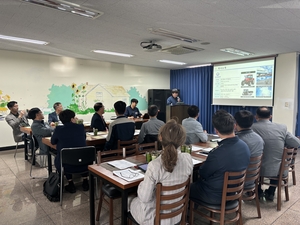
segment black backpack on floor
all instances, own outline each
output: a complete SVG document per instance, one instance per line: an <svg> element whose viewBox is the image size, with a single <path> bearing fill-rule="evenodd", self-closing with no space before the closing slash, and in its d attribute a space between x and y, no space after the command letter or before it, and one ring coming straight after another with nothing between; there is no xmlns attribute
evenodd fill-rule
<svg viewBox="0 0 300 225"><path fill-rule="evenodd" d="M46 197L52 202L56 202L60 201L60 175L57 173L51 173L48 178L44 183L43 192Z"/></svg>

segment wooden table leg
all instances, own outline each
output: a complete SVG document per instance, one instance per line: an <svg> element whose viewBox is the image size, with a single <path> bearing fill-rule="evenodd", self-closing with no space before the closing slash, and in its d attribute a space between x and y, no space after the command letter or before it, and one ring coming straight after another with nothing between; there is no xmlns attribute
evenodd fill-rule
<svg viewBox="0 0 300 225"><path fill-rule="evenodd" d="M122 193L122 202L121 221L122 219L121 224L123 225L127 225L127 221L128 205L128 190L123 190Z"/></svg>
<svg viewBox="0 0 300 225"><path fill-rule="evenodd" d="M90 171L89 173L89 192L90 208L90 223L91 225L95 225L95 204L94 191L95 193L94 186L94 176Z"/></svg>

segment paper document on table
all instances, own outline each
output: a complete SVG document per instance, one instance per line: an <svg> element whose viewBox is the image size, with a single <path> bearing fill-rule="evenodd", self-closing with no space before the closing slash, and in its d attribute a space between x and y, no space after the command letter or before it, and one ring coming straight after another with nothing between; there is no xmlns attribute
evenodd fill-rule
<svg viewBox="0 0 300 225"><path fill-rule="evenodd" d="M126 160L122 160L124 159L120 160L116 160L108 162L108 164L119 169L125 169L127 168L136 166L136 164L134 164Z"/></svg>
<svg viewBox="0 0 300 225"><path fill-rule="evenodd" d="M106 138L101 135L97 135L99 136L91 136L91 139L104 139Z"/></svg>
<svg viewBox="0 0 300 225"><path fill-rule="evenodd" d="M202 151L208 153L214 148L203 148Z"/></svg>
<svg viewBox="0 0 300 225"><path fill-rule="evenodd" d="M135 135L139 135L140 131L141 130L135 130L134 136Z"/></svg>
<svg viewBox="0 0 300 225"><path fill-rule="evenodd" d="M194 165L198 164L202 162L204 161L193 159L192 158L193 164Z"/></svg>
<svg viewBox="0 0 300 225"><path fill-rule="evenodd" d="M101 134L102 137L106 138L108 135L109 134Z"/></svg>
<svg viewBox="0 0 300 225"><path fill-rule="evenodd" d="M192 151L197 151L203 149L202 147L196 145L192 145Z"/></svg>
<svg viewBox="0 0 300 225"><path fill-rule="evenodd" d="M218 142L223 140L220 138L216 138L218 139L212 139L209 141L214 142Z"/></svg>
<svg viewBox="0 0 300 225"><path fill-rule="evenodd" d="M141 173L135 170L127 169L123 169L125 170L113 171L113 174L127 181L131 181L138 180L144 178L144 174Z"/></svg>

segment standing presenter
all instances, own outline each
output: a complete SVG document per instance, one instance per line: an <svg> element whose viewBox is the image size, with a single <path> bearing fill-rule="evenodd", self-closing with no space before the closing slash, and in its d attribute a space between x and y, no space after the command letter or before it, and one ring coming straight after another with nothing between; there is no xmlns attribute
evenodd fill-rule
<svg viewBox="0 0 300 225"><path fill-rule="evenodd" d="M172 94L167 100L167 105L175 105L178 103L176 102L180 102L181 101L179 96L178 95L178 89L172 89Z"/></svg>

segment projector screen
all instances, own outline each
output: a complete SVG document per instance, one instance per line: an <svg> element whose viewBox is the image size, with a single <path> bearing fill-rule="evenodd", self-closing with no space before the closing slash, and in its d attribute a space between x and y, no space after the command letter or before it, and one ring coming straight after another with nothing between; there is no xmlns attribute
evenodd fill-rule
<svg viewBox="0 0 300 225"><path fill-rule="evenodd" d="M273 97L274 75L275 58L269 58L267 59L262 59L254 61L237 62L233 63L219 64L214 64L213 81L213 105L223 105L246 106L273 106Z"/></svg>

